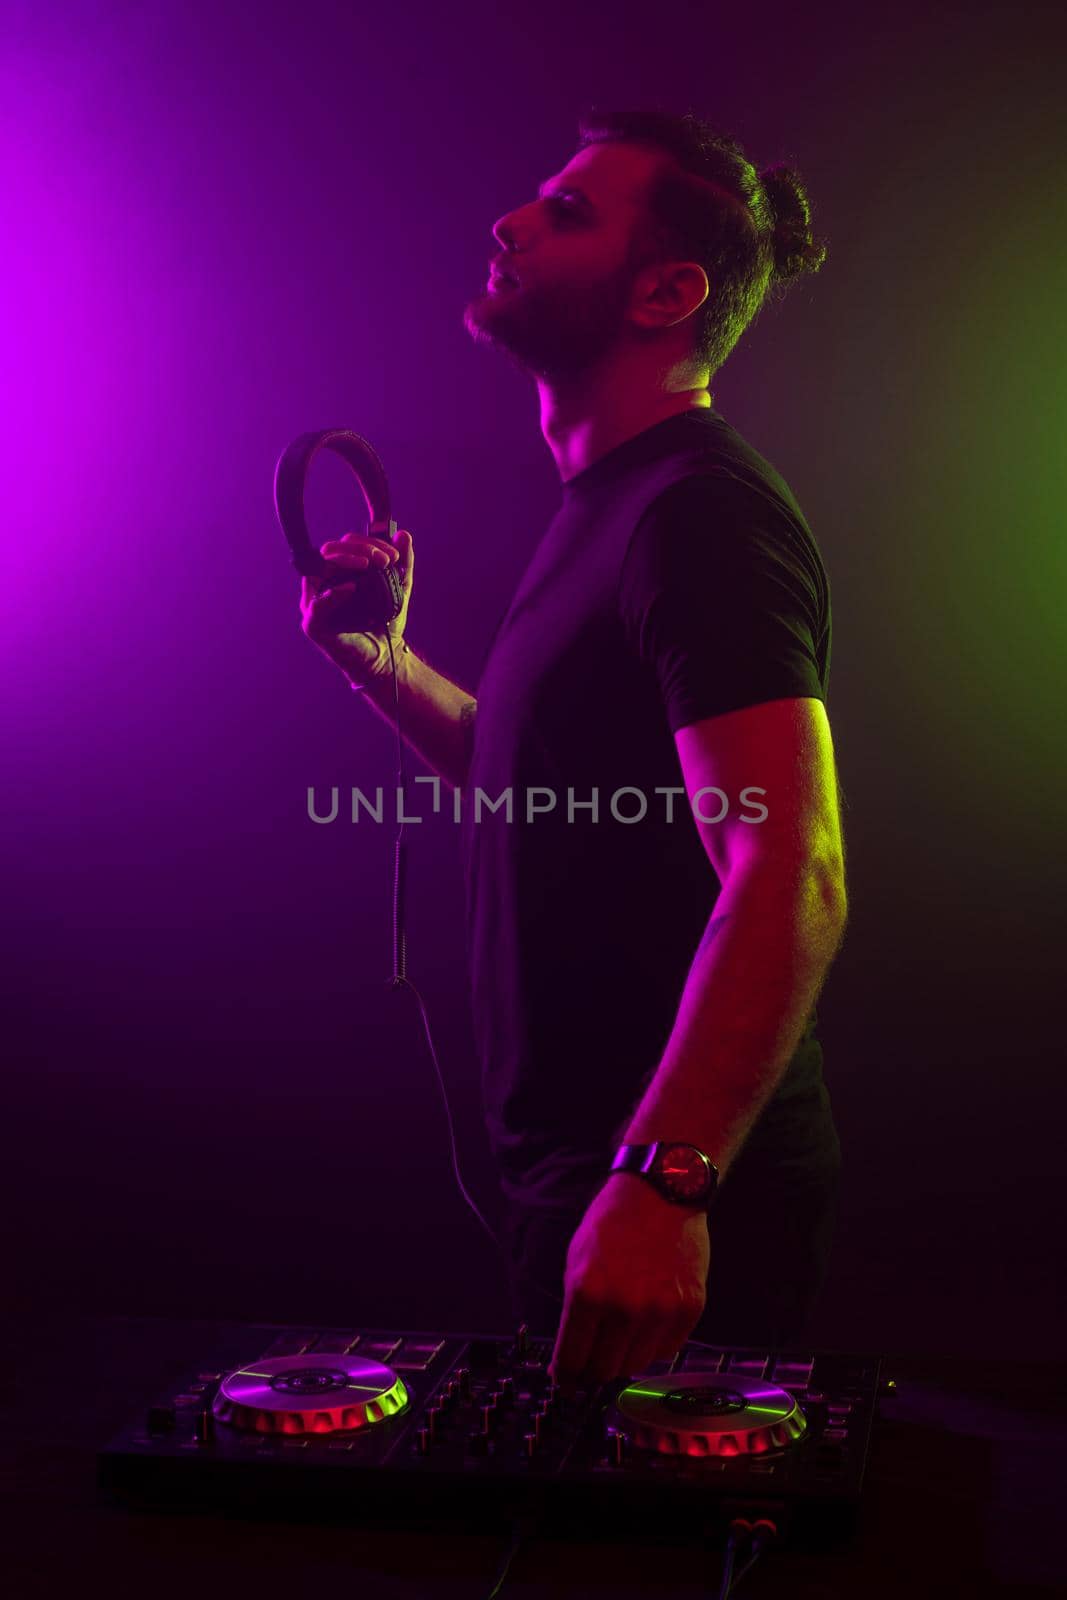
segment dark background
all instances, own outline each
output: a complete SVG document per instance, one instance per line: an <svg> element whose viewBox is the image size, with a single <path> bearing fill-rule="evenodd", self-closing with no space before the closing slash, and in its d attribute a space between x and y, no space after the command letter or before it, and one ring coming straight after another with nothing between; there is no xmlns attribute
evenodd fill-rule
<svg viewBox="0 0 1067 1600"><path fill-rule="evenodd" d="M409 638L438 668L473 689L495 622L559 497L531 385L463 332L462 305L483 284L492 223L568 160L587 105L692 108L738 136L757 165L793 158L807 180L830 259L747 334L713 386L717 406L789 479L817 536L833 582L835 637L829 708L846 799L851 927L818 1009L846 1164L837 1251L818 1326L823 1344L1022 1358L1057 1350L1063 986L1062 715L1062 145L1057 7L903 5L851 13L797 7L443 7L415 6L10 6L0 97L8 217L5 575L4 971L10 1004L2 1202L5 1284L15 1308L492 1328L509 1322L494 1250L457 1193L439 1090L411 996L389 990L392 829L308 820L306 792L393 782L392 737L300 633L296 583L271 506L274 461L291 437L312 427L354 426L378 447L419 559ZM428 1004L468 1185L491 1221L498 1215L467 1015L457 828L446 814L410 829L409 971ZM359 524L344 468L318 463L308 502L320 538Z"/></svg>

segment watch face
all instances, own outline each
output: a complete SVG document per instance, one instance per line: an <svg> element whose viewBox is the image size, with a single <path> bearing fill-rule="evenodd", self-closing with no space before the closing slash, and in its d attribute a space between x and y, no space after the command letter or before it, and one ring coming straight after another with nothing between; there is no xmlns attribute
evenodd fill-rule
<svg viewBox="0 0 1067 1600"><path fill-rule="evenodd" d="M710 1166L700 1152L687 1145L667 1145L660 1150L657 1161L657 1168L675 1194L682 1198L693 1198L696 1202L705 1198L709 1186Z"/></svg>

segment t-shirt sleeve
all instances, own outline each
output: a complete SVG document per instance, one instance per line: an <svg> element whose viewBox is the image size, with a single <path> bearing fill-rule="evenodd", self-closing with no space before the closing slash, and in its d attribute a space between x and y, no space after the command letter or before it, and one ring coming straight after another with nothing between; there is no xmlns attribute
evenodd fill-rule
<svg viewBox="0 0 1067 1600"><path fill-rule="evenodd" d="M824 576L785 508L755 488L725 473L688 476L659 495L636 525L624 556L618 592L619 616L627 642L657 682L671 732L702 719L779 698L810 697L826 700L817 653L828 606Z"/></svg>

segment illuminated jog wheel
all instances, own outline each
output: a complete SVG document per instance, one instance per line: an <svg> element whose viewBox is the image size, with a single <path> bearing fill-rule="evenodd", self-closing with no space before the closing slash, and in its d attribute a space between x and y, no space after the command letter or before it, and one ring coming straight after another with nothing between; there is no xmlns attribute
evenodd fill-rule
<svg viewBox="0 0 1067 1600"><path fill-rule="evenodd" d="M382 1363L344 1355L316 1355L312 1353L263 1359L224 1377L211 1408L218 1419L239 1429L274 1434L319 1434L364 1429L406 1409L411 1399L401 1376Z"/></svg>
<svg viewBox="0 0 1067 1600"><path fill-rule="evenodd" d="M785 1390L761 1380L740 1374L693 1371L638 1379L620 1392L614 1402L614 1427L628 1435L634 1447L664 1454L694 1457L726 1457L761 1454L786 1449L804 1434L808 1424L795 1398Z"/></svg>

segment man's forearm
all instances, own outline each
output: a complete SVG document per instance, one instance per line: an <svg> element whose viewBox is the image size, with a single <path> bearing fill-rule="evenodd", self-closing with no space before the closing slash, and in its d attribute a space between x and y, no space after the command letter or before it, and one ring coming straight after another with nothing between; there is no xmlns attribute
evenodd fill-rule
<svg viewBox="0 0 1067 1600"><path fill-rule="evenodd" d="M397 692L403 738L451 788L462 787L470 764L476 708L476 698L421 660L402 640L395 652L397 684L394 689L393 675L386 655L383 668L361 695L388 722L395 727Z"/></svg>
<svg viewBox="0 0 1067 1600"><path fill-rule="evenodd" d="M788 875L766 863L734 873L724 886L688 975L675 1023L656 1072L631 1118L618 1131L618 1142L647 1143L666 1138L696 1144L725 1175L791 1059L841 941L846 919L844 892L836 875L805 868Z"/></svg>

